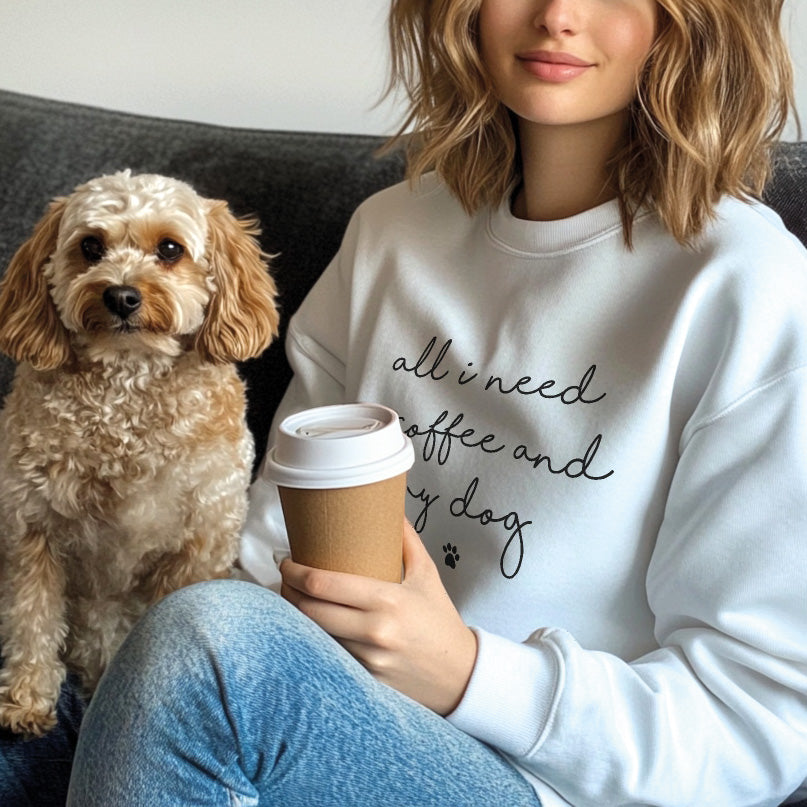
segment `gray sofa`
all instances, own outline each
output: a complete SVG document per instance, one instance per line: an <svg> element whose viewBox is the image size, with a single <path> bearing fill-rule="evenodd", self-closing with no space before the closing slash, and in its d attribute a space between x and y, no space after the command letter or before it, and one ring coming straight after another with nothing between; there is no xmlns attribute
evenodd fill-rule
<svg viewBox="0 0 807 807"><path fill-rule="evenodd" d="M41 215L50 197L70 192L76 184L100 174L122 169L171 175L189 182L204 196L227 199L236 214L256 214L263 224L263 246L267 252L280 254L273 264L282 308L281 338L289 318L336 250L350 215L362 199L403 177L403 162L400 155L374 156L384 139L365 136L248 130L138 116L0 91L0 273ZM260 460L272 416L290 376L280 339L259 358L245 363L241 369L248 385L249 424L255 436ZM807 244L807 143L782 144L766 198L792 230ZM7 392L13 370L12 361L0 355L0 402Z"/></svg>
<svg viewBox="0 0 807 807"><path fill-rule="evenodd" d="M136 172L164 173L186 180L205 196L227 199L236 214L257 214L263 225L263 246L268 253L280 253L273 265L282 307L281 338L289 317L337 249L350 214L362 199L403 177L401 155L373 156L384 140L374 137L247 130L137 116L0 91L0 273L15 250L26 238L51 197L68 193L77 184L99 174L129 167ZM240 367L248 385L249 419L261 456L272 416L290 376L280 339L260 357ZM807 245L807 143L781 145L774 174L765 198L778 211L789 228ZM12 361L0 355L0 402L7 392L13 371Z"/></svg>

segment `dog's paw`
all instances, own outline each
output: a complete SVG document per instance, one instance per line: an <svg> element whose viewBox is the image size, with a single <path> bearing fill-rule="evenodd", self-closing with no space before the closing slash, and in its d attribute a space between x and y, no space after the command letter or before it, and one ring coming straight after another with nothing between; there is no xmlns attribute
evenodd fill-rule
<svg viewBox="0 0 807 807"><path fill-rule="evenodd" d="M0 726L15 733L31 737L38 737L45 734L55 727L57 721L55 703L47 699L34 697L26 699L26 703L18 703L9 699L8 687L1 687L0 692Z"/></svg>

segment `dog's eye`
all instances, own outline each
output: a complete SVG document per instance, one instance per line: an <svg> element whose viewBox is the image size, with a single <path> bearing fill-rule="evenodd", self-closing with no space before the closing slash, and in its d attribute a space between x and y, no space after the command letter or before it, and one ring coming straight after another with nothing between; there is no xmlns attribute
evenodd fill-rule
<svg viewBox="0 0 807 807"><path fill-rule="evenodd" d="M103 257L105 253L105 248L103 242L98 238L94 236L87 236L80 243L82 253L87 261L92 264L99 262Z"/></svg>
<svg viewBox="0 0 807 807"><path fill-rule="evenodd" d="M174 262L180 259L184 253L184 248L178 243L171 239L163 239L158 245L156 251L157 256L162 260L168 262Z"/></svg>

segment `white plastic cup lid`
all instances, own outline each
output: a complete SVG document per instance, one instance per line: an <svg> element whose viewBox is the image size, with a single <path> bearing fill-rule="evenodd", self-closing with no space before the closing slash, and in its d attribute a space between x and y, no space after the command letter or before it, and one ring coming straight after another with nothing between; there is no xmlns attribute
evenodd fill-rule
<svg viewBox="0 0 807 807"><path fill-rule="evenodd" d="M268 452L265 467L266 476L280 487L312 489L352 487L384 480L408 471L414 461L414 450L410 439L402 433L398 413L383 405L358 403L313 408L287 417L280 424L275 445Z"/></svg>

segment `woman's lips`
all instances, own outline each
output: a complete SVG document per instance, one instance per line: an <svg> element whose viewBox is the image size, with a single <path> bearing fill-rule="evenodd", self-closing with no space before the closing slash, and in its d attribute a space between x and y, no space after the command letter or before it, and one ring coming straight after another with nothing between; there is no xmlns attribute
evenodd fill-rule
<svg viewBox="0 0 807 807"><path fill-rule="evenodd" d="M579 76L594 65L568 53L544 51L533 51L517 54L517 59L528 72L545 81L559 83L569 81Z"/></svg>

